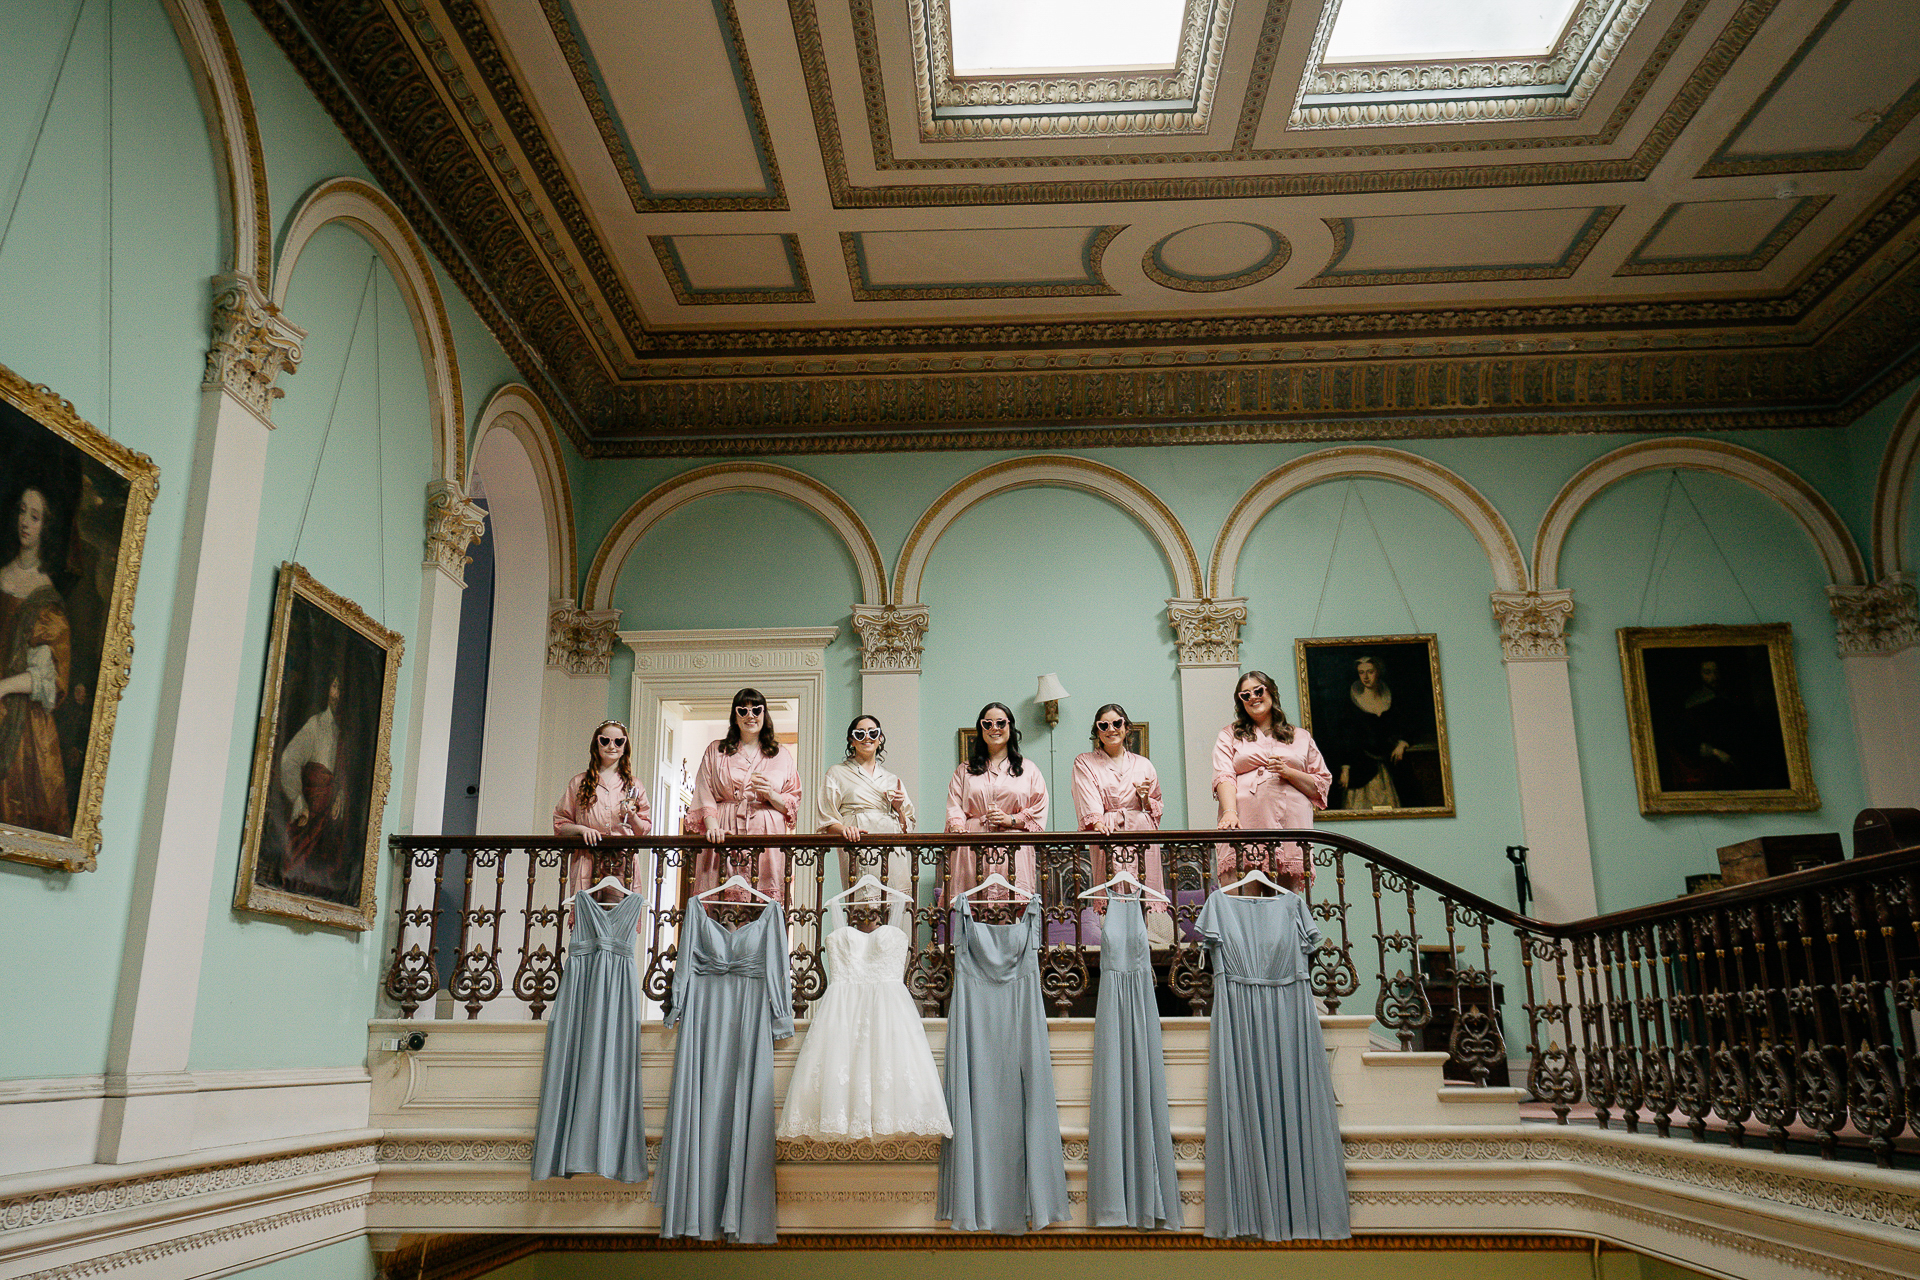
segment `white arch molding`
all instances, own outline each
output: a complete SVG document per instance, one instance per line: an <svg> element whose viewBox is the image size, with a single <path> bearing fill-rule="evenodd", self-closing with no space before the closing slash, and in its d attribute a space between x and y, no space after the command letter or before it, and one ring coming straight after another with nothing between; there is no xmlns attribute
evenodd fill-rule
<svg viewBox="0 0 1920 1280"><path fill-rule="evenodd" d="M719 463L690 471L660 484L636 501L611 528L595 554L582 594L587 610L611 610L614 592L626 559L657 523L674 512L704 498L734 493L764 494L784 498L816 514L838 533L853 561L862 588L862 604L887 604L884 570L876 542L861 517L840 495L822 482L799 471L766 463Z"/></svg>
<svg viewBox="0 0 1920 1280"><path fill-rule="evenodd" d="M1230 512L1214 544L1209 570L1210 595L1215 598L1233 598L1238 561L1250 536L1267 513L1287 498L1313 486L1348 479L1371 479L1399 483L1432 497L1461 521L1486 553L1498 591L1527 591L1527 571L1520 547L1505 519L1485 497L1455 473L1440 464L1402 450L1373 446L1345 446L1315 451L1275 469L1255 483Z"/></svg>
<svg viewBox="0 0 1920 1280"><path fill-rule="evenodd" d="M321 182L309 192L289 219L273 280L271 302L282 309L301 253L319 230L336 222L346 224L367 240L391 273L407 306L425 370L434 448L434 474L465 492L467 467L465 417L455 348L441 293L421 243L396 206L380 191L359 179L335 178Z"/></svg>
<svg viewBox="0 0 1920 1280"><path fill-rule="evenodd" d="M1907 535L1916 469L1920 462L1920 391L1916 391L1906 404L1883 453L1876 480L1872 530L1873 571L1876 579L1885 579L1911 568L1905 562Z"/></svg>
<svg viewBox="0 0 1920 1280"><path fill-rule="evenodd" d="M1005 461L982 469L954 485L932 503L906 539L893 578L893 603L900 606L918 605L925 570L934 546L958 518L973 507L997 495L1024 488L1049 487L1077 490L1108 500L1133 518L1150 536L1169 565L1178 598L1191 599L1200 595L1201 575L1198 559L1178 518L1149 488L1119 470L1087 459L1061 455L1044 455Z"/></svg>
<svg viewBox="0 0 1920 1280"><path fill-rule="evenodd" d="M481 410L474 433L474 466L487 446L487 436L497 429L516 437L533 472L544 527L547 552L545 591L548 599L572 599L578 580L577 539L570 483L559 438L549 415L535 394L523 384L510 383L496 391ZM491 504L497 516L498 504Z"/></svg>
<svg viewBox="0 0 1920 1280"><path fill-rule="evenodd" d="M1537 591L1558 589L1558 565L1570 528L1587 505L1609 487L1633 476L1678 468L1701 471L1741 481L1773 499L1788 512L1811 538L1830 583L1843 586L1863 584L1866 570L1856 543L1833 507L1813 487L1787 467L1751 449L1721 441L1675 437L1638 442L1619 448L1589 464L1564 485L1543 516L1535 542L1533 565Z"/></svg>
<svg viewBox="0 0 1920 1280"><path fill-rule="evenodd" d="M226 235L227 270L248 275L263 289L271 276L271 228L264 154L243 63L221 6L208 0L163 0L190 68L207 119L214 158L220 174Z"/></svg>

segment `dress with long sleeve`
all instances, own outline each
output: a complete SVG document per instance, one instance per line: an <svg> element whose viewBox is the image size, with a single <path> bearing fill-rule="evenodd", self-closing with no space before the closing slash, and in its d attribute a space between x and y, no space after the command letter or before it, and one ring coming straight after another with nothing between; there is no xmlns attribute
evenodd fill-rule
<svg viewBox="0 0 1920 1280"><path fill-rule="evenodd" d="M1018 1234L1070 1218L1056 1096L1038 967L1043 913L1039 898L1032 898L1011 924L989 924L973 919L971 899L960 904L954 953L955 983L949 1010L945 1065L945 1095L953 1133L941 1146L936 1217L959 1229Z"/></svg>
<svg viewBox="0 0 1920 1280"><path fill-rule="evenodd" d="M1346 1173L1329 1066L1309 977L1309 958L1322 939L1302 897L1289 891L1269 898L1211 894L1199 920L1206 956L1215 976L1210 1027L1205 1161L1206 1235L1220 1237L1344 1239L1351 1236Z"/></svg>
<svg viewBox="0 0 1920 1280"><path fill-rule="evenodd" d="M31 690L0 698L0 822L58 836L71 835L72 819L62 751L54 713L68 694L72 665L71 631L60 595L52 586L43 586L20 598L0 589L0 676L31 675Z"/></svg>
<svg viewBox="0 0 1920 1280"><path fill-rule="evenodd" d="M640 997L633 938L647 899L637 892L608 907L579 892L574 898L574 928L569 942L561 984L548 1021L531 1176L535 1180L587 1173L631 1183L645 1182L647 1169L640 1069Z"/></svg>
<svg viewBox="0 0 1920 1280"><path fill-rule="evenodd" d="M794 751L788 746L769 756L763 755L756 741L741 741L731 755L721 751L724 740L715 740L706 747L695 777L693 806L687 815L689 830L702 834L717 827L731 835L790 835L796 828L802 798ZM755 884L762 893L784 903L785 859L781 848L760 849ZM700 892L719 884L726 876L726 858L720 848L701 850L695 860L695 892ZM747 782L757 768L774 790L776 803L768 804ZM734 898L746 896L736 890L726 896Z"/></svg>
<svg viewBox="0 0 1920 1280"><path fill-rule="evenodd" d="M1237 739L1231 724L1220 732L1213 752L1213 784L1217 795L1221 782L1234 783L1239 823L1244 830L1301 829L1311 828L1315 809L1326 807L1332 775L1310 733L1296 725L1291 743L1262 735L1251 741ZM1237 878L1260 861L1258 846L1243 846L1243 856L1237 856L1234 847L1222 843L1216 850L1216 877L1223 883ZM1270 874L1278 872L1303 880L1308 873L1306 847L1302 845L1275 846L1272 864L1264 867ZM1304 792L1269 767L1276 760L1313 777L1313 791Z"/></svg>
<svg viewBox="0 0 1920 1280"><path fill-rule="evenodd" d="M1128 1226L1143 1229L1178 1229L1184 1225L1170 1127L1161 1027L1154 991L1154 976L1140 897L1115 894L1110 897L1102 943L1092 1068L1087 1167L1089 1224L1095 1226Z"/></svg>
<svg viewBox="0 0 1920 1280"><path fill-rule="evenodd" d="M651 1199L661 1206L660 1236L768 1244L777 1243L773 1044L794 1034L785 915L778 905L768 904L754 919L731 931L710 919L701 902L690 903L683 922L667 1026L678 1026L671 1086Z"/></svg>
<svg viewBox="0 0 1920 1280"><path fill-rule="evenodd" d="M899 777L877 762L870 768L848 758L830 767L823 778L817 807L820 829L830 824L851 825L870 836L874 833L896 833L913 829L914 809L909 798L897 815L887 797L889 790L905 789ZM910 850L866 839L842 850L842 872L849 886L864 873L875 873L888 885L913 897L915 890L915 866ZM907 901L890 898L888 922L905 930L911 908ZM855 900L861 903L879 895L870 889Z"/></svg>
<svg viewBox="0 0 1920 1280"><path fill-rule="evenodd" d="M948 789L946 831L951 832L986 832L986 811L996 806L1015 820L1015 829L1039 833L1047 828L1049 799L1043 771L1030 760L1022 761L1022 773L1014 776L1008 758L989 762L981 775L972 774L964 763L956 768ZM957 848L950 857L948 894L958 895L995 870L1020 887L1033 892L1037 887L1035 850L1030 844L1013 847L1011 875L1006 864L987 860L991 856ZM1005 898L1006 891L996 886L977 896L985 898ZM980 858L985 868L976 872L976 857ZM1004 848L996 856L1005 858Z"/></svg>
<svg viewBox="0 0 1920 1280"><path fill-rule="evenodd" d="M1071 777L1071 792L1079 830L1094 830L1106 814L1118 814L1120 831L1159 830L1164 805L1157 773L1150 761L1134 752L1124 752L1116 758L1099 749L1075 756ZM1162 853L1159 845L1127 846L1127 852L1139 859L1126 867L1147 884L1165 895L1168 891L1162 865ZM1168 904L1149 899L1146 908L1158 918L1147 922L1155 941L1164 945L1172 940L1171 915ZM1110 874L1106 847L1091 846L1091 884L1105 881ZM1082 921L1087 943L1100 941L1100 930L1094 919ZM1139 797L1137 788L1143 781L1152 787L1144 801Z"/></svg>
<svg viewBox="0 0 1920 1280"><path fill-rule="evenodd" d="M1370 696L1357 681L1350 688L1348 705L1344 708L1333 768L1346 771L1344 786L1335 800L1341 809L1352 810L1393 809L1403 807L1408 781L1405 763L1391 758L1396 746L1411 739L1404 710L1396 705L1390 690L1383 686Z"/></svg>
<svg viewBox="0 0 1920 1280"><path fill-rule="evenodd" d="M644 836L651 833L650 805L644 790L636 783L628 787L608 786L596 780L592 799L583 806L579 800L581 784L588 774L582 772L570 778L551 816L556 835L565 823L588 827L604 835L625 836ZM594 858L590 850L574 852L570 860L568 889L571 894L591 884ZM640 885L642 872L639 856L636 852L631 871L631 884Z"/></svg>

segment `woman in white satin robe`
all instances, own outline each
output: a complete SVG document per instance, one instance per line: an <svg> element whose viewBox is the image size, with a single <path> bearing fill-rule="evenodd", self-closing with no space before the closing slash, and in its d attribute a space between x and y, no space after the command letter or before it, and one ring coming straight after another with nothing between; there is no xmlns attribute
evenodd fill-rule
<svg viewBox="0 0 1920 1280"><path fill-rule="evenodd" d="M849 887L863 874L873 872L890 887L908 895L906 900L888 897L887 922L905 930L917 886L912 851L899 847L877 847L863 843L876 834L899 833L913 829L914 809L900 778L881 764L885 743L884 732L876 716L861 714L848 727L845 759L826 770L817 804L821 834L839 836L849 843L842 851L842 872ZM869 902L883 896L870 888L852 899L856 903Z"/></svg>

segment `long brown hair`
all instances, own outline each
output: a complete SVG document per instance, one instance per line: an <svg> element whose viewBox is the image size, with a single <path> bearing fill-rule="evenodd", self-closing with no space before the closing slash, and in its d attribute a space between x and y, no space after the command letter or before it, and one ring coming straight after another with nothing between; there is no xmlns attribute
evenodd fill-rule
<svg viewBox="0 0 1920 1280"><path fill-rule="evenodd" d="M758 705L762 707L762 725L758 735L757 742L763 756L770 758L779 754L780 746L775 734L772 715L765 698L758 690L748 687L737 691L732 698L729 711L727 733L719 743L722 754L734 755L743 738L736 712L743 705Z"/></svg>
<svg viewBox="0 0 1920 1280"><path fill-rule="evenodd" d="M1271 728L1278 741L1290 744L1293 740L1295 731L1280 703L1278 686L1272 677L1261 671L1248 671L1236 682L1234 697L1235 715L1234 738L1244 741L1255 741L1259 735L1258 726L1246 709L1246 704L1238 696L1246 681L1253 681L1265 687L1272 710Z"/></svg>
<svg viewBox="0 0 1920 1280"><path fill-rule="evenodd" d="M616 767L623 784L623 795L632 790L635 784L631 761L632 737L624 724L615 720L605 720L598 725L590 736L588 746L588 762L578 787L577 806L583 813L594 800L600 767L596 749L598 736L605 728L612 726L621 729L625 741Z"/></svg>

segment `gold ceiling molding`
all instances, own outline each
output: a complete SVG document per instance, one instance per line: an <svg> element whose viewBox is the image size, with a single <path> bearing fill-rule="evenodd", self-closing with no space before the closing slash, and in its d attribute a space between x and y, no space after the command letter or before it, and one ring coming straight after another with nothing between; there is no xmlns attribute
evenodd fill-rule
<svg viewBox="0 0 1920 1280"><path fill-rule="evenodd" d="M1378 127L1578 117L1652 0L1581 0L1546 57L1428 61L1409 59L1327 65L1323 55L1341 8L1340 0L1329 0L1324 6L1288 124L1291 129Z"/></svg>
<svg viewBox="0 0 1920 1280"><path fill-rule="evenodd" d="M1483 265L1472 267L1431 267L1400 269L1341 269L1341 264L1353 246L1354 223L1365 219L1324 218L1335 243L1331 258L1319 274L1301 283L1300 288L1313 288L1477 282L1482 281L1570 278L1575 273L1625 206L1595 206L1586 221L1556 259L1546 262Z"/></svg>
<svg viewBox="0 0 1920 1280"><path fill-rule="evenodd" d="M951 0L907 0L908 35L911 45L921 141L966 141L1010 137L1115 137L1206 133L1208 128L1234 0L1186 0L1175 62L1169 71L1028 72L1015 75L957 74L952 66Z"/></svg>
<svg viewBox="0 0 1920 1280"><path fill-rule="evenodd" d="M1686 206L1685 202L1672 204L1644 237L1616 272L1614 276L1742 272L1758 271L1767 266L1833 199L1831 195L1803 196L1789 206L1777 224L1757 246L1743 254L1703 254L1672 257L1647 257L1644 253L1673 217Z"/></svg>
<svg viewBox="0 0 1920 1280"><path fill-rule="evenodd" d="M648 240L675 301L682 306L698 305L811 303L814 299L798 237L790 233L761 233L778 235L791 273L791 284L732 288L700 288L690 281L676 242L681 239L694 237L650 235Z"/></svg>
<svg viewBox="0 0 1920 1280"><path fill-rule="evenodd" d="M840 232L840 241L852 297L860 302L941 299L993 299L1086 296L1118 296L1107 280L1102 269L1103 255L1115 237L1126 229L1126 225L1104 225L1085 228L1089 235L1082 249L1082 267L1086 279L1078 281L1018 281L969 284L952 283L888 286L871 284L862 237L873 232ZM937 235L936 231L915 231L910 234ZM1028 228L1005 228L1010 232Z"/></svg>
<svg viewBox="0 0 1920 1280"><path fill-rule="evenodd" d="M1161 237L1142 255L1141 270L1149 279L1165 288L1190 293L1220 292L1240 289L1267 279L1283 268L1290 259L1291 247L1287 239L1277 231L1262 224L1240 221L1233 223L1213 223L1184 228ZM1178 237L1223 225L1236 225L1252 227L1266 234L1269 240L1269 251L1260 259L1241 270L1209 276L1195 275L1179 271L1166 262L1163 251L1167 244Z"/></svg>

